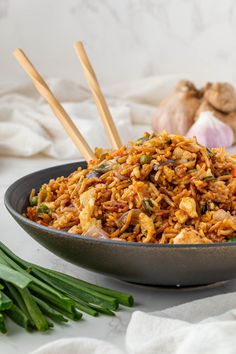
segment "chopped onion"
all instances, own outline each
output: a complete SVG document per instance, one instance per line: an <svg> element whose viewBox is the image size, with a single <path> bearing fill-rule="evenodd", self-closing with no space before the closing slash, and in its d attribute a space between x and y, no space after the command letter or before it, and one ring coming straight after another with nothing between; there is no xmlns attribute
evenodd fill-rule
<svg viewBox="0 0 236 354"><path fill-rule="evenodd" d="M107 239L105 240L109 239L109 236L103 229L95 227L96 226L91 226L84 234L84 236L100 239Z"/></svg>
<svg viewBox="0 0 236 354"><path fill-rule="evenodd" d="M129 178L127 176L121 175L118 171L114 170L114 175L120 180L126 180Z"/></svg>
<svg viewBox="0 0 236 354"><path fill-rule="evenodd" d="M100 173L94 170L95 171L90 171L86 176L86 178L90 178L88 179L93 178L98 178L102 175Z"/></svg>
<svg viewBox="0 0 236 354"><path fill-rule="evenodd" d="M214 213L213 220L218 221L222 221L226 219L230 219L232 217L230 213L225 211L226 210L220 209L218 210Z"/></svg>
<svg viewBox="0 0 236 354"><path fill-rule="evenodd" d="M132 209L132 215L130 224L132 225L136 225L138 223L139 219L139 215L141 212L141 210L139 209ZM117 220L117 223L118 227L122 227L125 223L128 215L130 211L130 210L126 212Z"/></svg>

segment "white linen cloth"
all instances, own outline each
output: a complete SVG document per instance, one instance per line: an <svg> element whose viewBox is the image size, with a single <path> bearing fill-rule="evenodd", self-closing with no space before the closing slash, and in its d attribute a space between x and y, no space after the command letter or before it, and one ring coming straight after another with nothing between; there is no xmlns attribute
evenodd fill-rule
<svg viewBox="0 0 236 354"><path fill-rule="evenodd" d="M135 354L203 354L232 354L236 352L236 293L229 293L195 301L161 311L149 314L137 311L133 313L126 334L126 349L125 353L109 343L95 339L89 338L73 338L63 339L46 345L30 354Z"/></svg>
<svg viewBox="0 0 236 354"><path fill-rule="evenodd" d="M0 86L0 155L23 156L27 157L40 153L53 157L62 159L82 157L77 149L68 137L48 105L40 96L31 82L27 80L27 84L12 87ZM151 120L157 106L161 99L174 88L179 77L153 77L134 82L103 88L110 110L124 144L143 135L143 131L151 131ZM58 79L49 79L47 81L52 91L76 124L91 147L110 147L91 94L89 90L70 80Z"/></svg>

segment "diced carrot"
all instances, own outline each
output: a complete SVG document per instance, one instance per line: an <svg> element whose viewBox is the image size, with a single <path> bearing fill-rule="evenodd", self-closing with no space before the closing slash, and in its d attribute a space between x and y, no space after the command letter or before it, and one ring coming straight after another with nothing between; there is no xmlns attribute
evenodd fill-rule
<svg viewBox="0 0 236 354"><path fill-rule="evenodd" d="M236 177L236 168L233 168L231 171L231 175L234 177Z"/></svg>
<svg viewBox="0 0 236 354"><path fill-rule="evenodd" d="M36 208L27 208L27 217L31 220L35 220L36 214Z"/></svg>
<svg viewBox="0 0 236 354"><path fill-rule="evenodd" d="M124 150L119 150L115 151L115 152L110 155L114 157L119 156L124 156L126 154Z"/></svg>

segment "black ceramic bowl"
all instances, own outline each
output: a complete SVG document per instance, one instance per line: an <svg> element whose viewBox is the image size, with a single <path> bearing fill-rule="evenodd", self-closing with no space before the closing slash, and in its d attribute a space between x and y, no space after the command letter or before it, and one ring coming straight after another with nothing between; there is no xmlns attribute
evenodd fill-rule
<svg viewBox="0 0 236 354"><path fill-rule="evenodd" d="M39 225L27 219L21 215L24 211L28 203L28 197L32 188L38 189L44 183L55 177L68 175L79 166L86 167L86 162L78 162L54 167L38 171L21 178L9 187L5 195L5 204L8 210L21 227L38 242L54 253L70 262L90 270L131 282L153 285L173 286L178 285L184 286L201 285L236 278L236 243L230 243L195 245L165 245L134 243L126 243L115 241L100 240L72 234Z"/></svg>

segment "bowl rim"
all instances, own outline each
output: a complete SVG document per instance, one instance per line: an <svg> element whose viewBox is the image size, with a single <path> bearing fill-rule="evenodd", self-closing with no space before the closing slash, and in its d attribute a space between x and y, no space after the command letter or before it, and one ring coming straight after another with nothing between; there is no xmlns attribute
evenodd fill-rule
<svg viewBox="0 0 236 354"><path fill-rule="evenodd" d="M46 233L52 232L59 237L63 236L72 239L78 239L82 241L88 241L96 243L109 244L116 246L133 247L157 248L180 249L203 249L229 247L236 247L236 241L231 242L227 242L208 244L176 244L172 245L168 244L160 244L132 242L124 242L113 240L106 240L89 237L77 234L68 233L68 232L41 225L28 219L15 210L11 204L10 199L12 193L15 189L19 187L19 184L23 181L40 174L41 173L46 173L58 168L78 166L87 163L83 160L80 161L67 163L35 171L22 177L18 179L9 186L5 192L4 197L4 202L5 206L10 213L12 215L17 219L19 219L22 223Z"/></svg>

